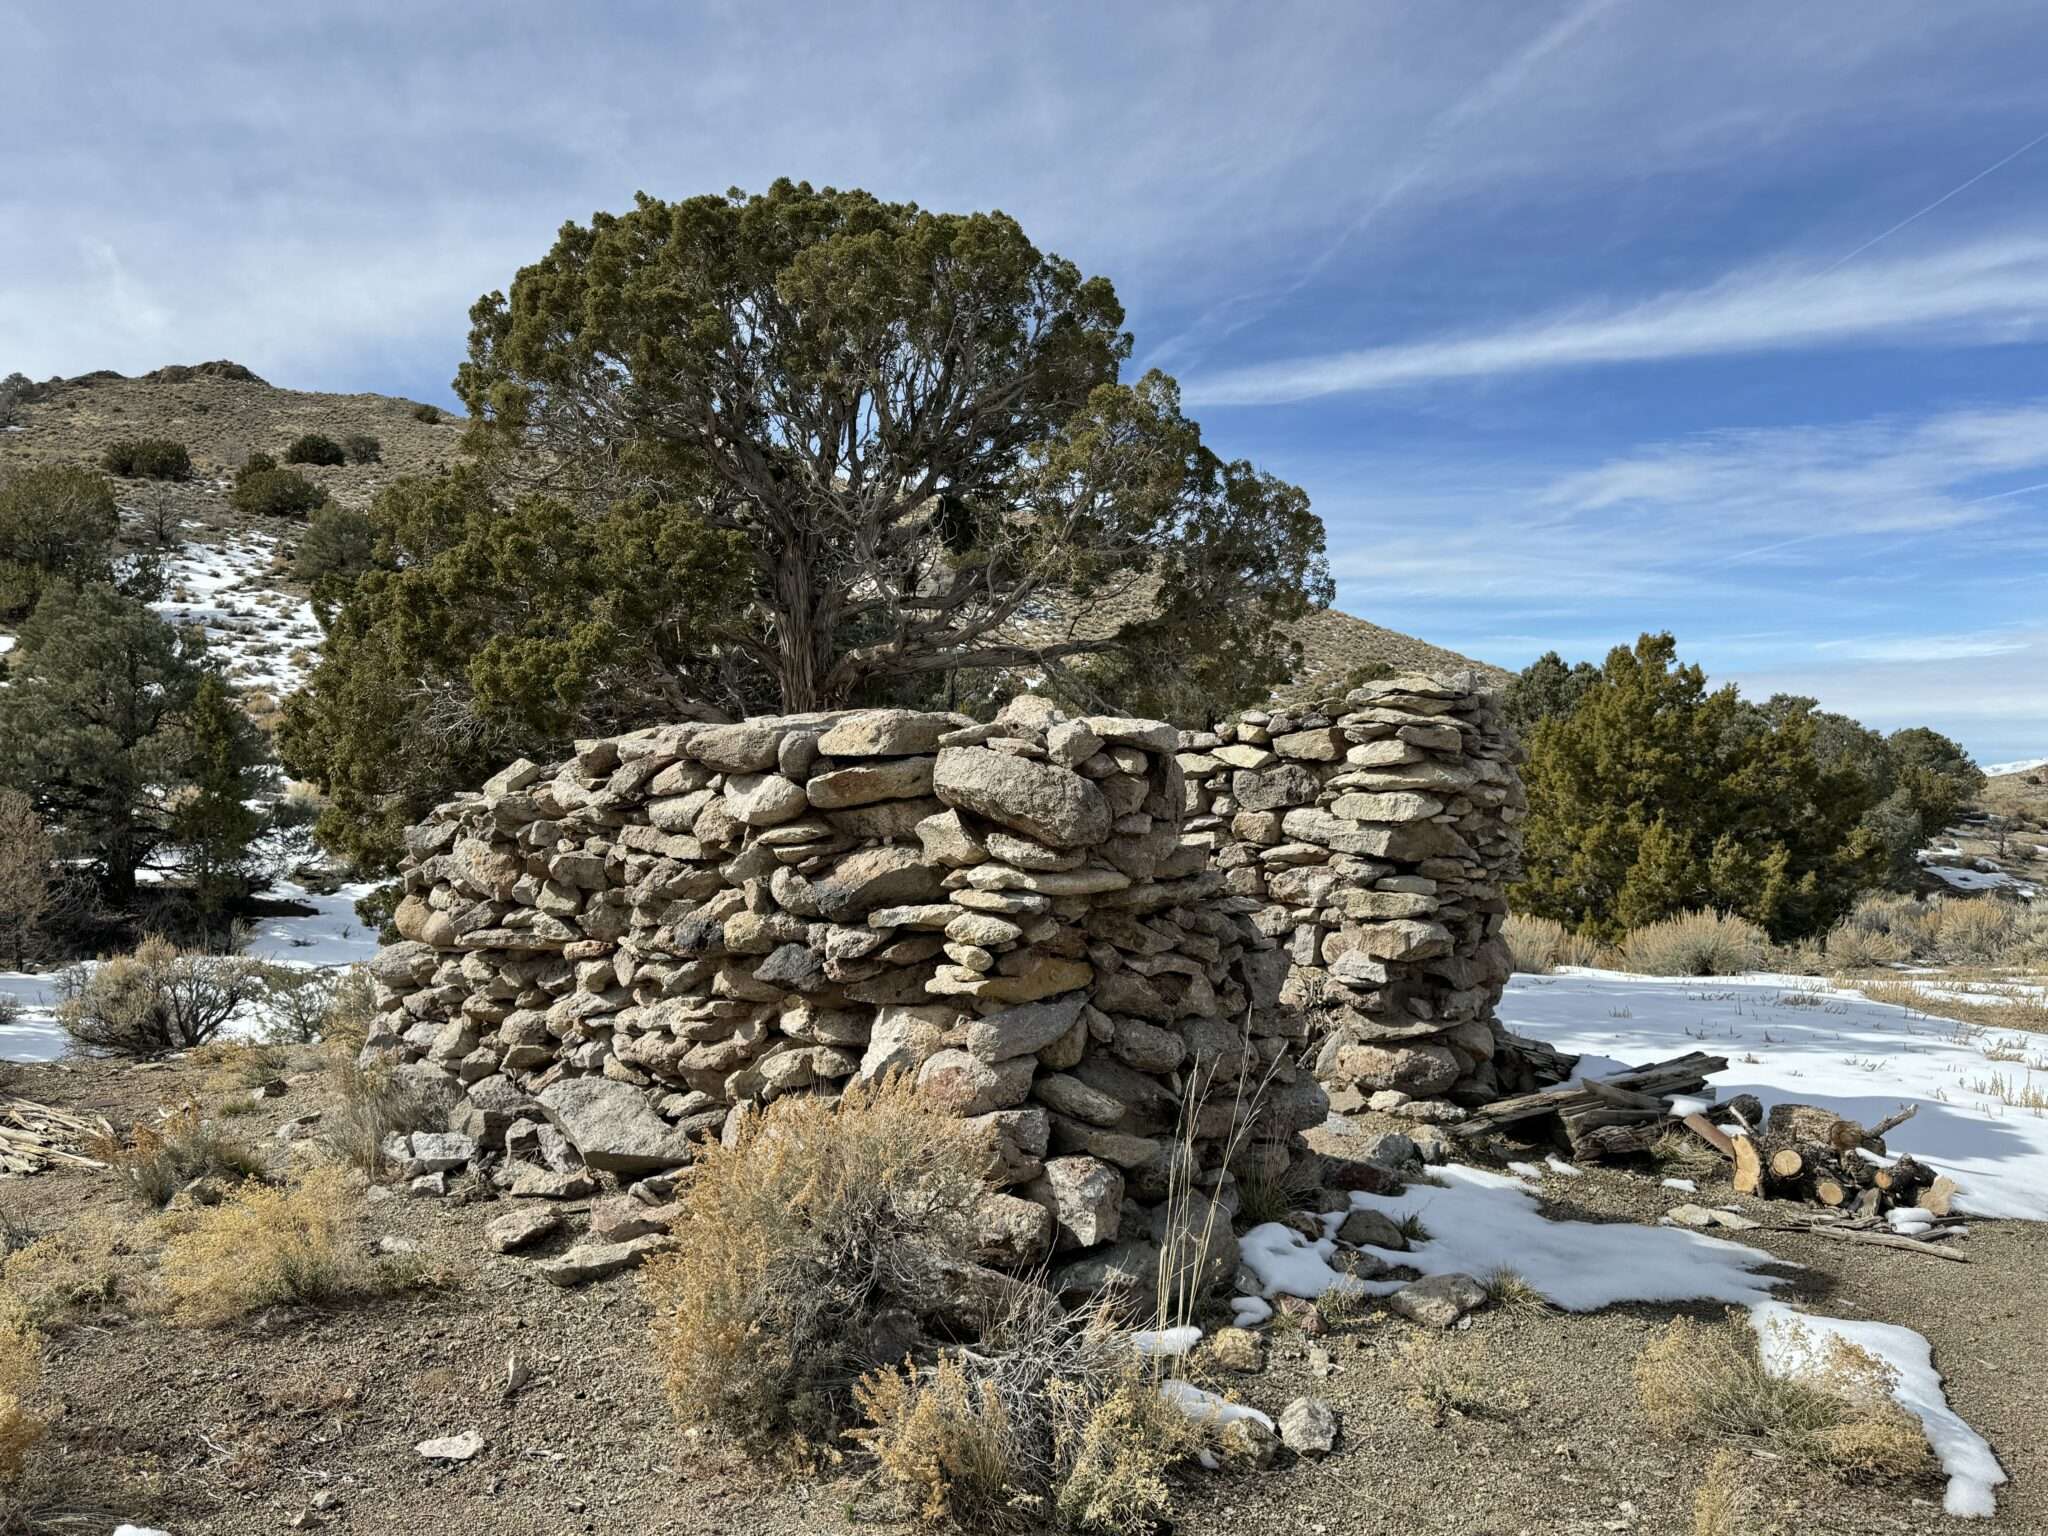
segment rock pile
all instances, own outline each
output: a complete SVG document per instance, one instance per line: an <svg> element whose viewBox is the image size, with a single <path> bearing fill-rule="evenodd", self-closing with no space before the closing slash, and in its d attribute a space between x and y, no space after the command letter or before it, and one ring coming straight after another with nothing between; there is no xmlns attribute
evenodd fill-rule
<svg viewBox="0 0 2048 1536"><path fill-rule="evenodd" d="M1283 946L1289 962L1281 1003L1308 1011L1319 1046L1314 1069L1340 1111L1363 1105L1430 1115L1437 1104L1478 1105L1522 1084L1502 1081L1496 1058L1506 1037L1492 1014L1512 966L1504 937L1504 886L1516 871L1525 801L1514 766L1522 754L1504 727L1497 700L1468 673L1443 678L1404 676L1365 685L1339 701L1286 716L1253 712L1186 738L1178 759L1188 787L1184 841L1207 846L1230 894L1256 902L1255 926Z"/></svg>
<svg viewBox="0 0 2048 1536"><path fill-rule="evenodd" d="M659 727L585 744L564 764L515 763L410 832L395 942L373 961L382 1015L364 1051L463 1092L454 1127L512 1160L499 1173L510 1187L596 1171L630 1182L689 1163L697 1140L730 1135L748 1113L786 1093L830 1093L905 1071L956 1113L988 1124L1001 1160L983 1224L987 1258L1012 1265L1052 1260L1062 1289L1150 1285L1166 1233L1168 1183L1181 1130L1193 1138L1196 1196L1172 1207L1203 1230L1209 1202L1235 1207L1223 1154L1242 1100L1259 1102L1251 1156L1286 1159L1298 1130L1322 1121L1328 1101L1302 1068L1305 1016L1278 1004L1288 957L1255 919L1264 906L1211 860L1215 838L1185 835L1184 816L1201 793L1183 780L1181 732L1153 721L1068 717L1027 696L985 726L963 717L884 709ZM1236 1262L1225 1218L1199 1262L1225 1279Z"/></svg>

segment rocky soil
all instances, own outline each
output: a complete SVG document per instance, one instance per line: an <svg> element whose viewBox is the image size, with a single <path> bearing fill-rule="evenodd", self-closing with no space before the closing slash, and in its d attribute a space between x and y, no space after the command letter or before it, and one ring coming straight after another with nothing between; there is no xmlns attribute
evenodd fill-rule
<svg viewBox="0 0 2048 1536"><path fill-rule="evenodd" d="M352 1217L362 1243L411 1243L445 1275L441 1289L320 1310L276 1311L211 1331L173 1327L154 1305L147 1249L124 1260L120 1300L52 1340L49 1385L65 1404L48 1454L68 1459L75 1487L109 1529L115 1517L211 1536L315 1528L372 1534L430 1526L451 1533L791 1533L913 1528L856 1460L818 1479L772 1477L677 1436L645 1345L646 1311L630 1274L564 1288L546 1278L547 1262L581 1239L597 1203L585 1196L549 1202L460 1186L447 1197L365 1196ZM1508 1536L1516 1532L1689 1534L1692 1496L1714 1447L1655 1440L1627 1383L1631 1361L1672 1308L1640 1306L1583 1316L1489 1306L1440 1333L1378 1308L1317 1318L1289 1310L1256 1336L1239 1372L1219 1361L1197 1367L1197 1379L1276 1416L1302 1396L1328 1407L1337 1432L1329 1455L1281 1453L1270 1471L1229 1476L1192 1471L1176 1479L1176 1530ZM1981 1223L1969 1240L1972 1269L1768 1231L1742 1235L1795 1265L1793 1292L1835 1314L1906 1321L1933 1340L1954 1407L1993 1441L2012 1476L1991 1529L2048 1529L2048 1446L2040 1391L2048 1349L2037 1323L2048 1297L2048 1235L2030 1223ZM1891 1533L1944 1530L1939 1485L1852 1488L1759 1456L1744 1463L1771 1511L1760 1532ZM223 1103L205 1068L92 1065L12 1069L2 1089L125 1122L192 1095ZM74 1172L0 1183L9 1223L42 1232L140 1217L111 1174ZM1552 1214L1583 1220L1648 1221L1679 1199L1733 1197L1711 1181L1693 1198L1661 1189L1654 1174L1593 1171L1572 1182ZM280 1166L308 1154L276 1134L286 1123L333 1106L325 1076L308 1059L286 1077L288 1092L229 1122ZM1440 1415L1418 1404L1400 1361L1420 1341L1492 1406ZM486 1230L540 1204L563 1217L560 1230L518 1254L493 1254ZM1362 1114L1310 1134L1325 1153L1352 1153L1395 1123ZM483 1442L465 1461L422 1457L421 1441Z"/></svg>

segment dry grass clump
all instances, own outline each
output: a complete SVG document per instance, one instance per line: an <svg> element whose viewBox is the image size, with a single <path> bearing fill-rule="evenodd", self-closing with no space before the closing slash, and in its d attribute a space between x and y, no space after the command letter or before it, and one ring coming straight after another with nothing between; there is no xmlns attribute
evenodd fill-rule
<svg viewBox="0 0 2048 1536"><path fill-rule="evenodd" d="M1694 1494L1693 1536L1752 1536L1758 1503L1753 1486L1743 1472L1743 1460L1731 1451L1725 1450L1716 1453L1703 1480Z"/></svg>
<svg viewBox="0 0 2048 1536"><path fill-rule="evenodd" d="M265 1165L253 1150L202 1116L197 1106L189 1103L156 1126L133 1125L125 1141L114 1137L95 1137L86 1150L110 1165L136 1198L160 1208L195 1180L207 1179L230 1183L265 1176Z"/></svg>
<svg viewBox="0 0 2048 1536"><path fill-rule="evenodd" d="M856 1380L873 1360L898 1358L920 1338L919 1320L946 1296L949 1273L972 1261L973 1215L991 1154L985 1133L932 1107L905 1081L827 1101L785 1098L748 1124L732 1147L706 1147L681 1197L680 1244L648 1265L644 1287L654 1310L654 1347L674 1410L683 1423L730 1437L752 1452L803 1455L831 1442L847 1422Z"/></svg>
<svg viewBox="0 0 2048 1536"><path fill-rule="evenodd" d="M1928 978L1944 995L1935 995L1927 987L1908 980L1872 980L1839 977L1837 985L1857 991L1871 1001L1899 1006L1915 1013L1985 1028L2048 1032L2048 1000L2032 985L2021 983L1978 983ZM1991 1054L1990 1059L2007 1059Z"/></svg>
<svg viewBox="0 0 2048 1536"><path fill-rule="evenodd" d="M1548 1313L1551 1309L1548 1300L1518 1272L1503 1265L1479 1277L1479 1282L1486 1293L1488 1305L1500 1311L1524 1313Z"/></svg>
<svg viewBox="0 0 2048 1536"><path fill-rule="evenodd" d="M1771 956L1771 945L1763 930L1742 917L1707 911L1685 913L1629 931L1618 948L1625 969L1641 974L1676 976L1732 975L1760 969Z"/></svg>
<svg viewBox="0 0 2048 1536"><path fill-rule="evenodd" d="M101 1210L91 1212L61 1230L37 1237L0 1259L0 1292L20 1303L35 1326L46 1329L89 1321L118 1305L150 1239L148 1229Z"/></svg>
<svg viewBox="0 0 2048 1536"><path fill-rule="evenodd" d="M1573 932L1555 919L1515 913L1507 917L1503 933L1510 949L1515 972L1529 974L1549 974L1559 966L1591 967L1599 965L1603 956L1602 946L1596 940Z"/></svg>
<svg viewBox="0 0 2048 1536"><path fill-rule="evenodd" d="M218 1205L193 1213L165 1246L159 1272L177 1321L196 1326L214 1326L272 1305L321 1303L370 1296L427 1282L417 1265L367 1257L349 1243L346 1232L357 1194L347 1170L331 1164L315 1168L282 1187L247 1182Z"/></svg>
<svg viewBox="0 0 2048 1536"><path fill-rule="evenodd" d="M1826 937L1826 956L1831 966L1847 972L1907 963L1949 966L2028 966L2048 962L2048 911L1996 896L1925 898L1875 892L1860 898L1853 910Z"/></svg>
<svg viewBox="0 0 2048 1536"><path fill-rule="evenodd" d="M319 1140L329 1154L374 1179L383 1172L385 1161L382 1149L389 1134L444 1129L450 1102L445 1095L430 1091L415 1080L393 1073L387 1065L362 1065L354 1051L330 1037L329 1075L338 1095L338 1103L322 1117Z"/></svg>
<svg viewBox="0 0 2048 1536"><path fill-rule="evenodd" d="M1938 1466L1919 1424L1890 1395L1897 1374L1880 1358L1839 1338L1831 1340L1818 1370L1779 1376L1765 1368L1753 1330L1739 1318L1707 1325L1681 1316L1659 1331L1634 1366L1639 1399L1654 1430L1675 1437L1761 1440L1773 1451L1856 1481L1923 1478Z"/></svg>
<svg viewBox="0 0 2048 1536"><path fill-rule="evenodd" d="M0 1292L0 1494L10 1490L19 1479L27 1454L42 1438L46 1425L32 1403L41 1375L41 1338L18 1299ZM4 1513L4 1500L0 1500L0 1513Z"/></svg>
<svg viewBox="0 0 2048 1536"><path fill-rule="evenodd" d="M948 1349L934 1366L870 1372L854 1394L867 1423L847 1435L874 1453L884 1476L906 1492L922 1519L1043 1529L1051 1520L1066 1528L1124 1536L1153 1529L1170 1510L1169 1470L1203 1446L1207 1430L1160 1393L1152 1364L1135 1353L1131 1334L1107 1302L1090 1311L1066 1313L1048 1292L1026 1291L992 1322L972 1349Z"/></svg>
<svg viewBox="0 0 2048 1536"><path fill-rule="evenodd" d="M1395 1377L1406 1388L1405 1401L1410 1409L1439 1429L1455 1418L1507 1418L1528 1409L1530 1400L1524 1387L1505 1388L1492 1383L1482 1373L1472 1351L1437 1333L1419 1333L1405 1341L1394 1364Z"/></svg>

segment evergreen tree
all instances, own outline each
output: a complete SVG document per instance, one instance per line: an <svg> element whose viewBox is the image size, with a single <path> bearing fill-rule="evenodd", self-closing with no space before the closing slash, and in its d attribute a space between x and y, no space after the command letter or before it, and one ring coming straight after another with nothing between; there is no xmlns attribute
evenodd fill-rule
<svg viewBox="0 0 2048 1536"><path fill-rule="evenodd" d="M266 756L260 735L216 670L207 670L198 680L186 719L184 751L187 786L174 814L174 836L193 895L211 936L229 909L250 892L254 845L268 818L249 804L264 788Z"/></svg>
<svg viewBox="0 0 2048 1536"><path fill-rule="evenodd" d="M1602 938L1689 908L1711 908L1748 917L1782 939L1823 931L1884 874L1885 852L1861 822L1874 803L1873 787L1847 763L1823 764L1816 750L1817 728L1809 710L1786 709L1775 718L1741 702L1732 686L1709 692L1701 669L1675 663L1675 641L1668 635L1643 636L1634 648L1616 648L1569 712L1541 718L1528 739L1525 875L1512 897L1519 910L1556 918Z"/></svg>
<svg viewBox="0 0 2048 1536"><path fill-rule="evenodd" d="M671 204L641 195L632 211L565 226L551 252L473 308L470 354L455 383L472 416L467 440L498 475L601 506L645 494L693 509L710 529L733 533L746 563L741 602L709 632L703 667L678 677L686 693L737 676L751 701L798 710L944 689L955 698L992 672L1022 672L1138 710L1198 694L1207 714L1261 698L1299 659L1284 625L1331 598L1322 527L1300 489L1209 451L1165 374L1120 380L1132 347L1112 285L1036 248L1004 214L944 215L864 194L779 181L763 195L702 196Z"/></svg>
<svg viewBox="0 0 2048 1536"><path fill-rule="evenodd" d="M120 905L133 898L137 871L160 849L175 840L171 797L187 776L186 723L203 674L204 634L172 627L134 597L102 584L77 588L59 582L47 588L20 632L6 687L0 690L0 780L24 792L65 853L90 867L106 897Z"/></svg>
<svg viewBox="0 0 2048 1536"><path fill-rule="evenodd" d="M1544 654L1511 679L1505 690L1504 702L1508 720L1524 736L1542 720L1569 713L1583 694L1598 680L1601 670L1584 661L1568 667L1555 649Z"/></svg>
<svg viewBox="0 0 2048 1536"><path fill-rule="evenodd" d="M280 755L295 775L320 783L330 800L317 829L322 843L368 869L388 869L400 854L402 829L436 804L515 756L560 754L573 739L682 715L693 707L680 682L707 649L710 625L730 615L747 570L735 534L709 532L686 510L629 500L591 514L542 495L502 501L481 473L466 467L439 477L398 481L378 497L370 513L376 559L332 612L320 660L305 687L289 698L279 736Z"/></svg>
<svg viewBox="0 0 2048 1536"><path fill-rule="evenodd" d="M58 578L76 584L110 580L112 573L112 545L118 531L118 512L109 480L98 472L66 466L43 466L0 474L0 619L17 620L32 610L46 587Z"/></svg>

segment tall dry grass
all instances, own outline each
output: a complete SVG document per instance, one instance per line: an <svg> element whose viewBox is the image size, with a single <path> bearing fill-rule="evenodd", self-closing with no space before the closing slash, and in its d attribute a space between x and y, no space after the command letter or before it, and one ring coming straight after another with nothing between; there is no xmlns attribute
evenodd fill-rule
<svg viewBox="0 0 2048 1536"><path fill-rule="evenodd" d="M1555 919L1515 913L1507 917L1503 932L1512 956L1514 969L1518 973L1543 975L1552 973L1559 966L1591 967L1600 965L1605 955L1604 947L1598 941L1572 931Z"/></svg>
<svg viewBox="0 0 2048 1536"><path fill-rule="evenodd" d="M1774 954L1768 937L1757 925L1737 916L1708 911L1687 912L1631 930L1618 947L1624 969L1642 974L1672 976L1714 976L1739 974L1764 968Z"/></svg>

